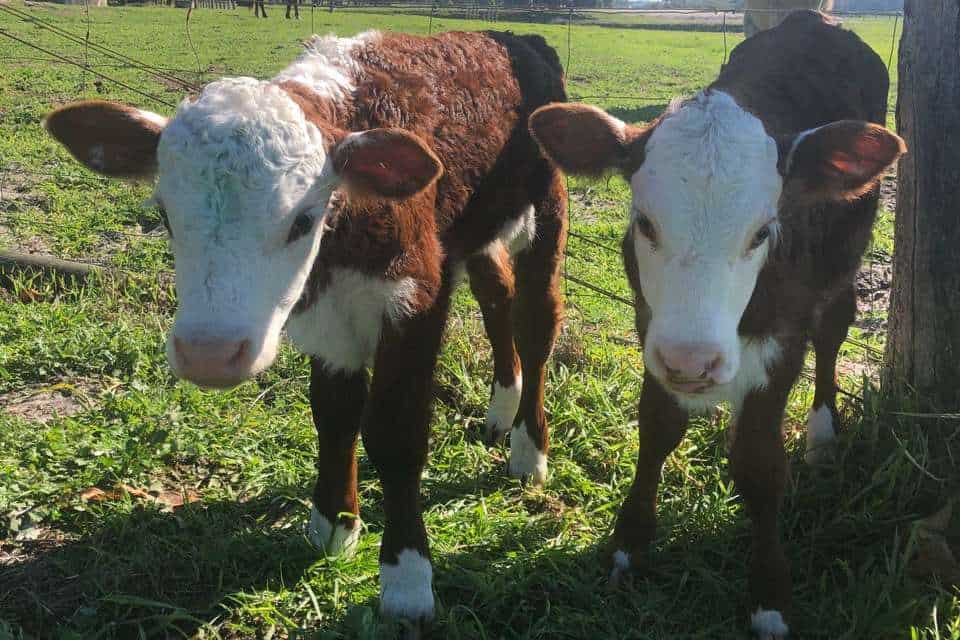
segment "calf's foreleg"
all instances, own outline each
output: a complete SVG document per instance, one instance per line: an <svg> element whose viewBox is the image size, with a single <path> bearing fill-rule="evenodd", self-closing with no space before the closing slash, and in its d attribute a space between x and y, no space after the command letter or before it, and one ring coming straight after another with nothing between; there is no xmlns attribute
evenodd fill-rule
<svg viewBox="0 0 960 640"><path fill-rule="evenodd" d="M470 257L467 261L467 268L471 289L480 306L486 331L492 347L494 371L490 403L485 422L484 439L491 444L497 442L510 430L518 411L522 387L522 376L514 339L511 314L515 292L514 274L506 247L501 243L494 243L489 249Z"/></svg>
<svg viewBox="0 0 960 640"><path fill-rule="evenodd" d="M829 461L833 452L838 423L836 400L837 395L836 368L838 353L856 316L856 293L851 285L829 303L819 315L813 334L813 342L816 360L815 395L807 423L805 459L809 465Z"/></svg>
<svg viewBox="0 0 960 640"><path fill-rule="evenodd" d="M522 370L523 385L518 413L511 434L510 475L517 478L529 478L534 484L543 484L547 477L547 456L549 448L549 428L544 409L544 391L547 360L552 350L562 315L562 303L559 286L561 269L567 234L566 190L562 177L544 161L540 170L531 181L531 199L535 208L536 234L531 246L517 254L515 265L516 297L513 306L513 324Z"/></svg>
<svg viewBox="0 0 960 640"><path fill-rule="evenodd" d="M359 507L357 493L357 475L356 444L367 393L367 373L362 369L353 372L331 371L321 359L312 358L311 365L310 398L312 413L318 436L317 479L313 496L313 507L307 535L313 544L329 556L353 551L360 533Z"/></svg>
<svg viewBox="0 0 960 640"><path fill-rule="evenodd" d="M786 637L789 630L786 622L791 602L791 575L778 532L778 519L789 471L788 461L784 447L781 424L790 390L800 371L803 359L803 348L798 346L783 355L777 364L767 387L749 392L743 400L737 412L737 423L729 457L732 475L737 489L744 501L752 522L752 553L749 578L751 622L754 632L763 640L778 640Z"/></svg>
<svg viewBox="0 0 960 640"><path fill-rule="evenodd" d="M688 415L667 392L651 373L645 372L639 407L638 425L639 447L635 478L629 494L618 515L611 546L612 559L611 584L615 586L626 573L642 568L650 545L654 537L656 525L656 500L663 465L667 457L680 443L687 429Z"/></svg>
<svg viewBox="0 0 960 640"><path fill-rule="evenodd" d="M369 401L364 414L362 432L365 449L378 473L383 489L383 504L386 517L380 553L380 610L383 615L417 622L431 620L434 615L430 554L419 496L421 474L427 460L433 375L447 312L448 296L444 295L431 308L395 327L385 323L376 357Z"/></svg>

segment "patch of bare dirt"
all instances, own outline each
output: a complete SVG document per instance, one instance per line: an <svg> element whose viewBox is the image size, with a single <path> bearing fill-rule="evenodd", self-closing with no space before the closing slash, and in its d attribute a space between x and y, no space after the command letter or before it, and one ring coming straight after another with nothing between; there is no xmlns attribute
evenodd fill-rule
<svg viewBox="0 0 960 640"><path fill-rule="evenodd" d="M621 203L609 199L596 196L589 191L585 193L570 193L569 198L571 202L571 210L576 209L577 213L576 221L581 224L592 224L598 222L599 219L594 212L599 209L611 207Z"/></svg>
<svg viewBox="0 0 960 640"><path fill-rule="evenodd" d="M61 547L71 541L70 537L62 531L40 526L36 526L25 530L29 534L23 535L18 535L15 542L6 542L0 543L0 575L4 568L19 564L35 559L39 556L50 551Z"/></svg>
<svg viewBox="0 0 960 640"><path fill-rule="evenodd" d="M887 312L890 297L892 277L892 265L891 260L888 256L874 255L867 259L862 266L857 276L855 284L856 288L858 309L857 320L854 325L868 335L878 334L887 330Z"/></svg>
<svg viewBox="0 0 960 640"><path fill-rule="evenodd" d="M526 509L529 514L534 515L549 514L556 517L561 516L568 508L564 502L555 496L546 493L540 492L533 493L529 492L525 492L523 498L523 502Z"/></svg>
<svg viewBox="0 0 960 640"><path fill-rule="evenodd" d="M881 362L877 359L867 356L858 358L844 357L838 358L836 368L837 373L839 377L854 380L861 380L865 377L870 380L877 380L880 372ZM853 392L853 389L844 389L848 391Z"/></svg>
<svg viewBox="0 0 960 640"><path fill-rule="evenodd" d="M0 395L0 410L9 415L15 416L29 422L45 424L57 418L70 417L88 409L95 405L103 387L95 381L83 378L60 381L50 384L37 385Z"/></svg>
<svg viewBox="0 0 960 640"><path fill-rule="evenodd" d="M29 253L49 253L48 247L41 237L34 236L25 238L15 232L13 226L18 215L26 215L25 211L41 206L44 200L43 196L35 187L36 182L27 174L15 171L0 171L0 244L8 246L16 246L19 250Z"/></svg>
<svg viewBox="0 0 960 640"><path fill-rule="evenodd" d="M880 190L880 201L882 207L892 212L896 210L897 198L897 174L895 169L882 179Z"/></svg>
<svg viewBox="0 0 960 640"><path fill-rule="evenodd" d="M11 213L29 206L37 206L43 199L42 194L35 189L35 181L27 174L14 170L0 171L0 212Z"/></svg>

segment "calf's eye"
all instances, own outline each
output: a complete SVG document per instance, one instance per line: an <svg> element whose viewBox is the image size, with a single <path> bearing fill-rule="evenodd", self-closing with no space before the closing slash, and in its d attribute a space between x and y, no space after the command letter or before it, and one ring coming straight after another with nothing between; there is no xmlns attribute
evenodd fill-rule
<svg viewBox="0 0 960 640"><path fill-rule="evenodd" d="M161 221L168 233L169 237L173 238L173 233L171 228L166 210L162 207L158 207L158 210Z"/></svg>
<svg viewBox="0 0 960 640"><path fill-rule="evenodd" d="M293 242L306 235L312 230L314 223L314 218L307 214L303 213L296 216L291 227L287 240L288 244Z"/></svg>
<svg viewBox="0 0 960 640"><path fill-rule="evenodd" d="M766 225L758 230L752 240L749 249L752 251L757 249L769 239L770 235L770 225Z"/></svg>
<svg viewBox="0 0 960 640"><path fill-rule="evenodd" d="M652 222L647 215L638 214L635 221L635 224L638 231L653 244L656 244L657 240L656 230Z"/></svg>

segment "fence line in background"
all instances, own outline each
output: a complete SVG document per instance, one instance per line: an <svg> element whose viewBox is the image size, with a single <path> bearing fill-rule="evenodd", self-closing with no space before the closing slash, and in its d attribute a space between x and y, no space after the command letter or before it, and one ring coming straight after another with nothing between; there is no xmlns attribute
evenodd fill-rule
<svg viewBox="0 0 960 640"><path fill-rule="evenodd" d="M190 33L190 17L194 7L237 7L233 0L194 0L187 10L184 27L186 40L198 65L196 70L157 66L133 58L90 40L89 0L84 0L86 34L81 36L11 5L0 4L0 9L24 22L46 30L63 39L83 47L83 61L76 60L41 47L2 29L0 34L47 56L43 58L25 56L5 59L9 61L39 61L76 66L82 70L81 87L88 73L171 108L176 106L161 97L142 91L96 69L131 69L190 91L199 91L205 71ZM505 7L499 2L454 2L441 6L438 1L391 3L372 5L339 5L330 0L329 10L376 13L410 10L426 11L428 34L433 32L435 19L445 12L468 11L478 19L499 20L501 15L554 16L565 21L567 46L565 72L568 78L573 62L573 26L608 26L609 23L576 23L583 16L647 16L721 14L720 28L724 44L721 65L726 63L729 52L727 44L728 15L743 14L743 9L725 8L683 9L593 9L581 7ZM564 258L563 275L565 284L632 309L632 300L568 272L567 259L585 265L577 252L568 250ZM0 206L5 201L4 174L56 180L69 179L106 182L105 178L91 174L70 174L17 170L0 166ZM628 100L636 103L665 104L676 98L675 94L590 94L571 94L571 100ZM894 17L894 22L887 68L892 64L901 12L838 12L830 12L839 17L877 18ZM167 270L156 271L132 268L97 260L73 258L77 263L140 275L172 277L173 273ZM165 234L100 228L91 233L134 240L163 238ZM38 228L53 228L54 223L0 211L0 225L28 224ZM588 235L571 230L569 236L592 248L620 256L620 249ZM883 360L882 351L857 339L848 338L846 343L858 349L874 364ZM198 75L200 86L180 77L177 73ZM113 61L107 63L90 61L90 51ZM314 24L314 10L322 0L310 2L311 32ZM575 304L567 288L568 305L585 312ZM853 399L857 396L838 387L838 392ZM703 29L703 25L691 25L677 30ZM783 10L771 9L756 12L782 14ZM813 375L805 369L803 376L813 381ZM207 71L210 76L225 74Z"/></svg>
<svg viewBox="0 0 960 640"><path fill-rule="evenodd" d="M184 89L199 90L197 86L174 75L168 73L159 68L133 58L106 46L85 39L50 22L8 4L0 4L0 11L52 33L70 42L84 46L86 50L92 49L96 53L112 58L123 64L129 65L129 68L140 70L161 80L181 85ZM57 54L52 54L31 43L18 40L29 47L41 51L61 60L68 60ZM0 33L12 38L12 34L5 30L0 30ZM111 78L106 78L110 81L120 84L119 82ZM68 61L74 64L79 64L74 61Z"/></svg>

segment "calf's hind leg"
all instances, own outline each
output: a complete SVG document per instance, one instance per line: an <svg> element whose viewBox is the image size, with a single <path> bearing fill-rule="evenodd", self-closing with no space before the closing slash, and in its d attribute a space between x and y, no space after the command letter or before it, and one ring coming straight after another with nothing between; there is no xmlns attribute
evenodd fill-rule
<svg viewBox="0 0 960 640"><path fill-rule="evenodd" d="M560 272L567 231L566 190L561 176L544 162L531 184L540 186L531 193L535 214L536 233L531 245L517 255L515 264L516 296L513 306L513 325L521 363L523 383L518 414L511 432L510 476L529 479L536 484L544 484L547 476L547 456L549 445L548 426L543 406L546 363L554 344L562 313L562 305L559 287Z"/></svg>
<svg viewBox="0 0 960 640"><path fill-rule="evenodd" d="M466 265L472 291L480 306L486 331L493 350L494 372L490 403L487 414L484 431L484 440L491 445L503 438L514 422L519 407L522 385L520 363L515 347L511 315L515 289L514 274L506 247L497 241L488 249L469 258Z"/></svg>

